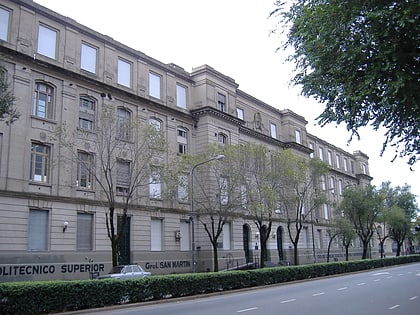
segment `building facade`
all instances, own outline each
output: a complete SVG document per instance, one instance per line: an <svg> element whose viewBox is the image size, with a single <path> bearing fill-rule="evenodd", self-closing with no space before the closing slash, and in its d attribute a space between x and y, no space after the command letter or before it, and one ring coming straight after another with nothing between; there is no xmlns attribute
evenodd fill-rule
<svg viewBox="0 0 420 315"><path fill-rule="evenodd" d="M119 120L141 119L158 125L174 154L200 154L211 144L228 144L259 143L275 148L287 148L308 158L317 157L329 163L331 173L322 180L331 199L338 200L347 185L364 185L370 183L368 157L360 151L349 153L306 132L306 119L290 110L279 110L240 90L235 80L206 65L195 68L189 73L175 64L165 64L29 0L0 0L0 52L5 70L3 76L16 98L15 105L21 117L12 124L0 123L0 281L59 279L88 279L92 273L104 273L111 268L110 242L106 232L104 203L98 190L86 177L78 165L68 165L62 155L59 140L52 140L51 134L65 123L68 129L92 132L103 107L114 108ZM190 198L165 198L159 193L137 201L129 210L129 219L120 261L140 264L154 274L192 272ZM257 228L244 216L225 224L219 252L220 269L230 268L245 262L250 253L259 256ZM299 254L301 263L312 263L315 256L318 261L325 261L328 241L327 230L334 209L327 205L316 212L316 220L304 227ZM272 235L268 243L269 259L272 264L292 260L292 245L286 234L284 220L279 218L274 221ZM200 272L212 270L212 247L201 225L195 221L196 270ZM337 241L332 248L332 258L343 260L344 252ZM359 258L362 251L358 243L351 250L352 257ZM155 183L151 190L162 192L165 187ZM162 156L163 164L170 156ZM83 147L81 154L89 149Z"/></svg>

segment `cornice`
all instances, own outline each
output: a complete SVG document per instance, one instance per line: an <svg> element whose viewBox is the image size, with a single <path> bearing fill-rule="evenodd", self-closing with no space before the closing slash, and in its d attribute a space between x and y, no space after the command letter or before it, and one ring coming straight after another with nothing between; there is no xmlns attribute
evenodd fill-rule
<svg viewBox="0 0 420 315"><path fill-rule="evenodd" d="M82 205L93 206L103 208L107 208L108 204L106 200L95 200L82 198L78 198L59 196L55 196L37 193L24 192L0 190L0 196L7 197L29 200L39 200L51 202L57 202L75 205ZM130 204L128 209L131 210L155 212L157 211L174 213L172 212L185 213L189 213L189 209L188 212L180 208L172 208L146 205L136 204ZM116 208L123 209L123 203L116 203Z"/></svg>
<svg viewBox="0 0 420 315"><path fill-rule="evenodd" d="M35 67L40 67L56 73L55 75L58 77L76 80L95 86L99 93L104 92L117 95L121 95L131 99L135 103L137 100L137 105L148 105L154 108L171 114L180 117L185 120L190 120L193 118L188 114L178 110L162 104L129 92L107 84L89 77L81 75L77 73L44 61L38 59L34 59L29 56L0 45L0 52L4 57L4 59L14 62L23 62L34 66Z"/></svg>
<svg viewBox="0 0 420 315"><path fill-rule="evenodd" d="M227 113L221 111L209 106L207 106L196 109L190 111L191 115L196 122L201 118L199 117L210 115L237 125L244 125L245 123L246 122L238 118Z"/></svg>

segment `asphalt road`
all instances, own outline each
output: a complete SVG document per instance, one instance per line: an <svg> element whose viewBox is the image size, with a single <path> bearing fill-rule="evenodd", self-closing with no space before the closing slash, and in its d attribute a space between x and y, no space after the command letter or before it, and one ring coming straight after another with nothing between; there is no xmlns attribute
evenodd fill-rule
<svg viewBox="0 0 420 315"><path fill-rule="evenodd" d="M238 315L304 314L353 315L365 314L420 315L420 263L412 264L335 277L274 286L209 296L162 302L154 304L139 304L120 307L107 308L88 312L89 314L148 315Z"/></svg>

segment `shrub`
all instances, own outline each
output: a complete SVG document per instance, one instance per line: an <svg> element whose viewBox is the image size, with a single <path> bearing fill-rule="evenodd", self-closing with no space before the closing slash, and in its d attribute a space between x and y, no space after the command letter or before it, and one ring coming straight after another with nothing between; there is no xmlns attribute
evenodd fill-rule
<svg viewBox="0 0 420 315"><path fill-rule="evenodd" d="M204 273L155 276L140 279L120 280L115 279L68 281L51 281L0 283L0 315L21 315L44 314L93 308L129 303L136 303L153 300L157 300L253 287L276 284L286 282L358 271L420 261L420 255L412 255L382 259L324 263L309 265L279 267L274 267L261 269L232 271L216 273Z"/></svg>

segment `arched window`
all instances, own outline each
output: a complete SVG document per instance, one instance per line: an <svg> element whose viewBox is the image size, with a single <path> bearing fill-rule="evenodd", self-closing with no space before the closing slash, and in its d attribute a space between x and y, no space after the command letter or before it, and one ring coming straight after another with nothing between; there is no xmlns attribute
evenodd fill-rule
<svg viewBox="0 0 420 315"><path fill-rule="evenodd" d="M188 133L187 129L186 129L182 127L178 127L177 130L177 134L178 152L180 154L187 154L188 152L188 138L187 140Z"/></svg>
<svg viewBox="0 0 420 315"><path fill-rule="evenodd" d="M37 82L35 85L34 96L33 115L42 118L53 119L54 93L54 89L51 85L41 82Z"/></svg>
<svg viewBox="0 0 420 315"><path fill-rule="evenodd" d="M131 134L130 130L131 126L131 112L128 110L124 108L118 108L117 113L117 135L118 139L125 140L130 140Z"/></svg>
<svg viewBox="0 0 420 315"><path fill-rule="evenodd" d="M218 133L217 137L217 141L218 145L223 146L225 146L227 143L227 139L228 139L226 135L222 133Z"/></svg>
<svg viewBox="0 0 420 315"><path fill-rule="evenodd" d="M161 120L160 120L156 118L152 117L149 119L149 123L152 128L157 132L160 132L162 129L162 124Z"/></svg>
<svg viewBox="0 0 420 315"><path fill-rule="evenodd" d="M90 97L86 96L81 96L80 98L79 111L79 123L78 125L80 129L82 129L86 130L93 131L95 126L95 118L96 104L96 100Z"/></svg>

